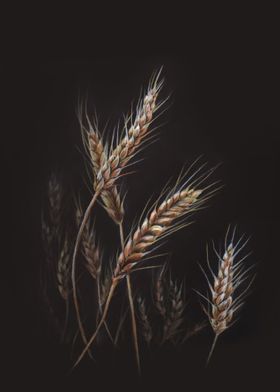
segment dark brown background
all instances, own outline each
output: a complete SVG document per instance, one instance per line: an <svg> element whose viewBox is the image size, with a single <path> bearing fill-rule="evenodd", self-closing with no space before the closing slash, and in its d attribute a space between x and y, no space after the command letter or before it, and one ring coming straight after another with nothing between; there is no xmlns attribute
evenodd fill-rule
<svg viewBox="0 0 280 392"><path fill-rule="evenodd" d="M13 167L17 180L13 180L14 214L13 231L17 239L13 249L15 271L13 283L18 289L11 294L11 285L7 289L12 311L7 321L13 339L11 363L10 383L16 378L23 384L30 383L39 390L45 387L60 390L102 390L102 380L106 391L109 385L126 390L128 383L137 380L129 342L128 351L108 359L106 349L96 364L87 362L69 376L70 365L66 349L58 344L46 323L41 303L39 278L43 252L40 237L40 212L47 179L52 168L63 170L67 186L76 188L82 184L85 176L83 161L76 147L81 145L78 124L75 112L78 96L87 94L103 125L110 119L109 128L128 110L132 101L137 99L141 87L146 85L151 73L162 64L165 81L163 96L172 93L169 110L161 117L160 140L145 151L145 160L137 165L137 172L125 180L128 189L127 206L128 211L127 228L133 217L133 211L140 212L151 192L158 192L170 175L177 174L183 164L190 163L201 154L212 165L222 163L215 175L226 186L211 203L211 208L200 213L194 226L174 235L167 248L172 250L173 271L177 277L186 276L189 289L201 285L201 277L196 261L203 261L206 241L222 239L228 223L238 224L239 230L252 235L250 246L254 252L250 262L257 262L257 277L252 295L248 300L239 322L220 339L209 367L205 370L205 360L212 338L210 329L178 351L166 350L146 355L143 380L136 383L148 390L160 390L161 386L185 390L223 390L246 390L256 384L271 390L273 382L277 381L278 362L274 358L278 352L279 308L278 194L279 162L279 71L273 22L268 29L260 23L250 23L249 13L241 31L233 17L229 28L226 19L221 28L216 28L214 22L206 26L202 21L186 31L173 31L175 39L169 37L167 24L161 32L149 31L148 37L134 41L132 47L129 41L113 41L113 48L107 46L107 41L100 31L88 33L93 42L79 55L75 48L83 49L77 40L68 40L69 53L62 54L64 46L59 46L55 55L48 55L44 50L44 44L57 41L55 34L44 34L31 51L22 46L11 62L5 76L12 92L12 113L10 119L13 129ZM115 239L114 228L100 218L99 225L100 236ZM198 313L199 305L190 289L190 312ZM115 37L113 28L109 41ZM152 32L157 36L153 42Z"/></svg>

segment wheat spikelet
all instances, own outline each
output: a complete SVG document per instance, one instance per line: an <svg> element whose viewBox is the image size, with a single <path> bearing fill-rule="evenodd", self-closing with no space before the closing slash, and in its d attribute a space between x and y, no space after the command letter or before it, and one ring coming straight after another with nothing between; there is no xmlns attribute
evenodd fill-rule
<svg viewBox="0 0 280 392"><path fill-rule="evenodd" d="M58 289L61 295L64 300L67 300L69 295L69 265L70 257L69 246L67 236L64 240L62 248L60 252L57 267L57 275Z"/></svg>
<svg viewBox="0 0 280 392"><path fill-rule="evenodd" d="M139 296L137 299L139 312L140 317L141 321L142 329L142 333L145 340L148 345L150 344L153 336L153 333L150 321L149 320L146 307L145 300Z"/></svg>
<svg viewBox="0 0 280 392"><path fill-rule="evenodd" d="M252 267L244 269L242 263L248 254L241 259L236 261L237 256L247 243L248 240L241 245L242 237L234 245L234 240L235 230L234 230L231 241L227 244L228 230L225 242L225 250L223 256L220 257L214 246L215 253L218 258L218 271L216 276L210 267L207 250L207 260L213 279L213 286L210 282L208 278L207 279L211 294L210 299L205 297L208 303L208 310L205 309L206 313L207 314L212 328L215 334L215 338L210 352L208 358L208 362L210 359L219 335L229 328L234 322L234 317L236 313L244 304L244 298L252 282L252 280L242 292L236 295L236 292L242 283L246 281L249 277L249 272Z"/></svg>

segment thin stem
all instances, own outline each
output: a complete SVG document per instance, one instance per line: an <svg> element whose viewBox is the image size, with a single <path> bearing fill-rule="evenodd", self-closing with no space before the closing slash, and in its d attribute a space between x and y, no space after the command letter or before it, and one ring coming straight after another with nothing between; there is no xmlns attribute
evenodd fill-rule
<svg viewBox="0 0 280 392"><path fill-rule="evenodd" d="M137 335L137 327L136 322L134 305L133 301L131 283L130 278L130 274L127 274L126 278L128 294L130 308L131 314L132 329L134 345L135 349L136 359L138 371L139 374L141 374L141 370L140 361L139 351Z"/></svg>
<svg viewBox="0 0 280 392"><path fill-rule="evenodd" d="M211 349L208 356L206 366L208 365L212 355L217 342L217 341L219 334L216 334L212 344Z"/></svg>
<svg viewBox="0 0 280 392"><path fill-rule="evenodd" d="M88 220L92 209L100 193L101 192L96 192L87 208L85 212L76 238L73 255L72 262L72 269L71 276L73 291L73 299L79 328L84 344L87 345L87 340L84 329L82 323L80 315L79 305L77 296L76 277L76 263L77 255L79 247L82 237L83 231Z"/></svg>
<svg viewBox="0 0 280 392"><path fill-rule="evenodd" d="M115 346L117 346L118 341L122 327L124 322L127 315L127 309L124 314L120 319L117 329L115 336L114 343Z"/></svg>
<svg viewBox="0 0 280 392"><path fill-rule="evenodd" d="M124 236L123 225L121 221L119 224L119 231L120 235L121 245L122 251L124 248L124 244L125 246L124 240Z"/></svg>
<svg viewBox="0 0 280 392"><path fill-rule="evenodd" d="M134 304L133 299L131 283L130 275L129 272L126 276L127 290L129 301L131 316L132 329L133 339L135 350L136 359L138 371L139 374L141 374L140 358L139 351L137 332L137 326L136 321ZM120 237L121 241L122 251L124 250L124 239L123 226L121 222L119 225Z"/></svg>
<svg viewBox="0 0 280 392"><path fill-rule="evenodd" d="M91 337L86 346L78 358L73 367L73 368L77 366L91 346L95 339L100 329L105 321L107 314L108 314L109 306L111 302L113 294L117 285L117 281L113 281L107 298L103 314L101 319L94 333Z"/></svg>

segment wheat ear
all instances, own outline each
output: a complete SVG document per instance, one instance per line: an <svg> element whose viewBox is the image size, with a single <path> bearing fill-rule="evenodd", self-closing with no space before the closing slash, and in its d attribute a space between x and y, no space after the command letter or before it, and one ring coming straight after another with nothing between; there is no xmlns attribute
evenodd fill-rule
<svg viewBox="0 0 280 392"><path fill-rule="evenodd" d="M127 276L132 270L147 254L147 250L153 246L157 241L166 236L179 229L178 220L185 217L189 213L199 207L204 200L199 202L198 199L203 190L197 190L187 187L188 188L175 192L175 188L168 194L168 198L163 201L159 206L155 208L139 227L127 242L117 261L117 265L114 272L111 286L102 317L96 330L90 340L74 365L75 366L80 362L86 352L94 341L100 329L106 318L111 300L116 287L120 280Z"/></svg>
<svg viewBox="0 0 280 392"><path fill-rule="evenodd" d="M94 180L94 190L96 187L96 178L101 168L105 163L108 159L108 154L107 149L104 145L96 124L91 122L88 115L87 111L85 109L85 114L87 122L86 126L83 123L82 107L80 109L79 116L79 120L83 138L86 149L92 169ZM116 224L120 224L123 220L124 213L123 204L120 195L116 186L114 185L109 189L105 190L105 188L101 193L101 198L104 207L108 214L111 218Z"/></svg>
<svg viewBox="0 0 280 392"><path fill-rule="evenodd" d="M142 325L142 333L147 344L150 345L153 335L152 327L150 322L149 319L146 307L145 301L143 298L139 297L137 299L139 312Z"/></svg>
<svg viewBox="0 0 280 392"><path fill-rule="evenodd" d="M83 218L76 238L72 261L72 270L71 277L73 289L73 299L79 327L84 342L86 345L86 339L83 333L82 334L83 328L79 313L79 305L77 297L76 280L76 261L79 245L82 238L82 234L83 230L97 199L104 190L107 191L113 186L124 168L135 154L137 150L141 145L146 135L154 113L157 107L156 104L156 99L162 83L158 83L158 75L153 85L148 91L142 104L142 108L138 113L132 126L120 143L111 153L108 159L102 165L96 178L96 182L95 193L90 203L87 208Z"/></svg>
<svg viewBox="0 0 280 392"><path fill-rule="evenodd" d="M53 235L56 237L59 236L61 229L61 222L62 206L63 192L62 187L56 175L57 174L52 173L48 184L48 193L49 211L50 219L52 226Z"/></svg>
<svg viewBox="0 0 280 392"><path fill-rule="evenodd" d="M215 275L210 267L207 250L207 261L214 281L212 285L207 277L207 279L211 295L210 299L207 299L208 305L208 310L205 310L208 316L212 328L214 332L215 336L210 352L208 356L207 363L209 362L216 344L218 337L234 323L234 317L236 313L244 304L244 298L253 280L247 285L243 291L236 296L236 292L242 283L247 281L249 277L249 272L252 267L244 268L242 263L248 255L239 260L236 260L239 253L244 248L248 241L241 243L243 236L234 245L234 239L235 229L229 244L227 240L228 232L227 233L225 243L225 250L223 256L220 257L214 246L215 253L218 258L218 273Z"/></svg>
<svg viewBox="0 0 280 392"><path fill-rule="evenodd" d="M148 134L149 127L153 119L153 116L158 107L156 103L157 98L163 82L158 82L159 74L154 83L150 88L144 98L143 102L141 102L134 121L130 128L125 130L125 135L118 145L110 153L108 160L105 161L101 167L97 176L97 182L96 189L98 192L99 189L106 190L112 187L121 174L122 171L129 162L136 154Z"/></svg>
<svg viewBox="0 0 280 392"><path fill-rule="evenodd" d="M168 288L169 301L169 305L168 309L167 314L164 320L163 334L162 343L168 340L172 340L179 332L179 328L182 324L183 320L183 314L185 307L185 301L183 291L183 285L178 285L177 281L173 281L170 276L169 289Z"/></svg>

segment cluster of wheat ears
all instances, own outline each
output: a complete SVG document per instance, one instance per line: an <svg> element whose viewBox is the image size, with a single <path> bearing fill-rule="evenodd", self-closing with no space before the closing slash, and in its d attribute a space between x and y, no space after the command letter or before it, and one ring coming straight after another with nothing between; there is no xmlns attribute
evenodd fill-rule
<svg viewBox="0 0 280 392"><path fill-rule="evenodd" d="M214 195L220 187L216 183L206 184L214 169L201 164L196 170L193 164L187 171L183 170L173 185L169 182L152 205L145 207L139 221L129 231L124 228L125 207L124 198L120 190L121 180L137 154L154 138L155 132L154 122L166 101L158 101L163 84L160 71L152 76L144 97L140 99L134 113L125 118L123 131L115 133L111 140L104 140L95 123L88 114L85 106L79 105L78 116L87 159L90 164L92 198L84 212L80 202L76 202L75 220L77 229L72 234L66 231L63 224L65 217L63 213L64 204L62 187L56 175L51 176L48 186L48 208L43 212L42 229L47 264L52 272L50 276L54 277L55 287L65 306L58 309L65 314L65 323L62 333L64 338L69 327L69 308L76 317L71 317L78 331L73 337L72 342L76 343L79 335L83 346L75 362L75 367L86 354L94 356L93 346L102 330L115 345L117 343L128 311L131 318L131 331L138 371L141 369L140 342L147 344L182 343L208 325L212 327L214 334L214 341L208 359L210 358L218 336L232 325L252 282L249 271L251 267L244 267L244 260L249 255L239 256L249 240L242 236L238 240L235 228L229 228L225 236L224 247L219 253L213 245L214 266L210 259L208 248L206 254L208 273L201 267L209 287L205 293L197 292L207 319L186 330L184 322L186 304L184 283L173 279L166 263L143 264L144 261L155 259L155 251L163 239L190 224L189 217L204 206L206 201ZM117 256L109 262L105 260L102 248L96 237L96 231L93 223L94 211L98 201L118 228L120 247ZM88 326L83 314L84 310L80 275L82 270L88 272L96 292L95 328ZM115 291L122 281L121 295L128 299L128 306L124 314L117 315L119 322L115 329L108 317ZM151 280L149 275L152 298L148 299L144 289L135 295L131 278L137 271L151 268L153 272ZM52 305L50 297L45 290L48 307L58 326L61 322L61 317L56 315L57 311ZM124 232L129 232L125 239Z"/></svg>

